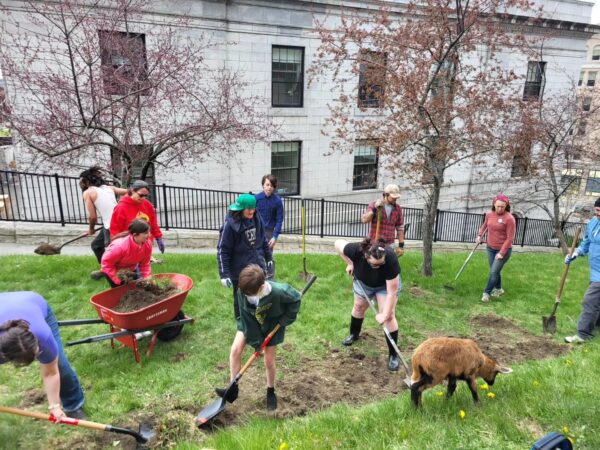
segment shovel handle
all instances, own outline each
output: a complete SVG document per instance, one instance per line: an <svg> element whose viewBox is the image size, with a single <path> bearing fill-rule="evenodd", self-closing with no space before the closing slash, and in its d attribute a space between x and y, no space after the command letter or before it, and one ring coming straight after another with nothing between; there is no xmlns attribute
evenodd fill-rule
<svg viewBox="0 0 600 450"><path fill-rule="evenodd" d="M382 206L378 206L380 207L377 207L377 217L376 226L375 241L377 242L379 238L381 222L382 220Z"/></svg>
<svg viewBox="0 0 600 450"><path fill-rule="evenodd" d="M559 303L567 276L569 271L570 265L566 265L562 275L556 297L555 303ZM577 244L581 231L581 227L578 227L575 234L569 253L569 257L573 254L576 248Z"/></svg>
<svg viewBox="0 0 600 450"><path fill-rule="evenodd" d="M71 243L75 241L83 238L88 236L88 235L87 231L86 233L79 235L78 236L67 241L60 245L59 248L60 249L66 245ZM94 229L94 234L102 229L101 227Z"/></svg>

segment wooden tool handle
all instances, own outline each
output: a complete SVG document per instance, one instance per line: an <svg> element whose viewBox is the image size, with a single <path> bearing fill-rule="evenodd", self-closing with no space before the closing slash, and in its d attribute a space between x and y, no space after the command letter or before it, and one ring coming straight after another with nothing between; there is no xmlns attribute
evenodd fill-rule
<svg viewBox="0 0 600 450"><path fill-rule="evenodd" d="M556 298L556 302L560 301L560 297L561 297L564 285L569 271L570 265L567 264L563 272L557 293ZM574 252L577 246L577 244L581 231L581 227L578 227L575 234L569 254L570 257Z"/></svg>
<svg viewBox="0 0 600 450"><path fill-rule="evenodd" d="M22 410L22 409L0 406L0 412L3 412L43 420L54 422L58 424L73 425L100 430L106 430L107 425L89 421L70 418L67 418L59 420L50 415L34 411Z"/></svg>
<svg viewBox="0 0 600 450"><path fill-rule="evenodd" d="M381 204L378 208L377 206L377 219L376 226L375 241L377 242L378 238L379 240L380 229L382 217L382 208Z"/></svg>

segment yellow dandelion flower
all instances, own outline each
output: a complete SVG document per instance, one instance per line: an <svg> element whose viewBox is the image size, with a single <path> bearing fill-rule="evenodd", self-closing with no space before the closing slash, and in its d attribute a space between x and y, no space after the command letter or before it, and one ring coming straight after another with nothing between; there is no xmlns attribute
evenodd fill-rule
<svg viewBox="0 0 600 450"><path fill-rule="evenodd" d="M586 348L584 348L583 351L584 353L588 353L589 350Z"/></svg>
<svg viewBox="0 0 600 450"><path fill-rule="evenodd" d="M537 387L541 386L540 385L539 381L535 380L532 383L533 386L537 388Z"/></svg>
<svg viewBox="0 0 600 450"><path fill-rule="evenodd" d="M562 429L562 433L564 434L568 434L569 432L569 428L566 426L565 425Z"/></svg>
<svg viewBox="0 0 600 450"><path fill-rule="evenodd" d="M280 445L278 450L286 450L290 447L289 446L286 442L282 442Z"/></svg>
<svg viewBox="0 0 600 450"><path fill-rule="evenodd" d="M442 391L437 391L436 394L438 396L443 396L444 394L444 392Z"/></svg>
<svg viewBox="0 0 600 450"><path fill-rule="evenodd" d="M574 364L573 360L567 358L565 361L566 364L570 366L573 365L574 365Z"/></svg>
<svg viewBox="0 0 600 450"><path fill-rule="evenodd" d="M488 384L486 383L482 383L484 384L480 385L480 388L483 390L488 390L489 388Z"/></svg>
<svg viewBox="0 0 600 450"><path fill-rule="evenodd" d="M487 395L488 398L493 399L495 396L496 395L492 392L488 392Z"/></svg>
<svg viewBox="0 0 600 450"><path fill-rule="evenodd" d="M458 414L461 419L464 419L466 415L465 411L464 410L460 410Z"/></svg>

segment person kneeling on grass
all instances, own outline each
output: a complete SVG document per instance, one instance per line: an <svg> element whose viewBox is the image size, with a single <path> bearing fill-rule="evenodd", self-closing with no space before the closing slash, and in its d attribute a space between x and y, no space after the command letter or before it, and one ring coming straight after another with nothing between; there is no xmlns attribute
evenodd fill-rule
<svg viewBox="0 0 600 450"><path fill-rule="evenodd" d="M34 292L0 292L0 364L11 362L16 366L25 366L31 364L35 358L40 362L40 370L49 405L49 412L57 419L62 419L66 416L79 419L87 418L82 408L85 398L80 382L64 353L57 320L50 306L42 296Z"/></svg>
<svg viewBox="0 0 600 450"><path fill-rule="evenodd" d="M117 287L124 283L117 275L119 270L130 270L136 273L135 278L149 278L151 275L151 270L150 261L152 253L152 245L149 239L150 233L150 225L144 219L135 219L130 224L128 228L129 234L113 241L107 248L102 257L101 264L101 270L106 276L111 287Z"/></svg>
<svg viewBox="0 0 600 450"><path fill-rule="evenodd" d="M277 406L277 399L274 386L276 368L275 364L276 346L284 341L285 327L295 322L300 306L301 294L289 285L266 280L265 273L261 267L255 264L250 264L240 271L237 298L240 309L240 317L237 323L237 332L233 342L230 358L231 381L241 369L241 357L246 343L258 350L264 340L278 323L281 327L268 344L264 352L264 359L266 370L267 387L266 406L268 410L275 410ZM238 385L234 383L228 393L226 400L232 402L238 397ZM217 394L222 397L227 389L216 388Z"/></svg>

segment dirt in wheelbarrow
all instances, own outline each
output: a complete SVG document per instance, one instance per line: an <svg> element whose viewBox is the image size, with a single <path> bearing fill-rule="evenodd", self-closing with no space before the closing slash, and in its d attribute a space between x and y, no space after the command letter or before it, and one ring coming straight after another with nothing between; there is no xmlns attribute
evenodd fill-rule
<svg viewBox="0 0 600 450"><path fill-rule="evenodd" d="M118 312L128 312L138 310L160 301L179 292L177 285L170 280L159 280L147 279L136 282L136 288L124 294L117 305L113 309Z"/></svg>

